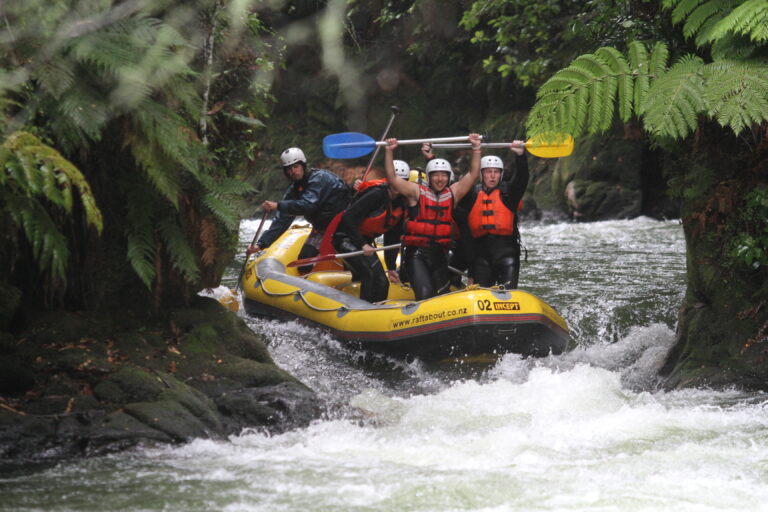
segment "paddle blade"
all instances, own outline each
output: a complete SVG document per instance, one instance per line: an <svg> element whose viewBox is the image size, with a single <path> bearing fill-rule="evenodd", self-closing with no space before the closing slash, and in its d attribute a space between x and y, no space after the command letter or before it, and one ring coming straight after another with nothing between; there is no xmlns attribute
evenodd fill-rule
<svg viewBox="0 0 768 512"><path fill-rule="evenodd" d="M526 143L526 148L528 152L535 156L543 158L555 158L568 156L573 152L574 144L573 138L569 135L564 138L562 136L552 135L550 136L540 136L536 138L529 139Z"/></svg>
<svg viewBox="0 0 768 512"><path fill-rule="evenodd" d="M361 157L367 155L376 148L376 141L367 135L355 132L345 132L326 136L323 140L323 151L326 157L338 159L348 159Z"/></svg>

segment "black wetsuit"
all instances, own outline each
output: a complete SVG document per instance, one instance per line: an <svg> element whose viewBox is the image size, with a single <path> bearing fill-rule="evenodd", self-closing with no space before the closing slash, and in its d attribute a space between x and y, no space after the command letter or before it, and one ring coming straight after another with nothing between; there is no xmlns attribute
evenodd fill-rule
<svg viewBox="0 0 768 512"><path fill-rule="evenodd" d="M514 234L506 236L489 234L477 238L473 238L470 249L472 253L470 269L470 275L476 284L483 286L492 286L498 284L510 289L517 288L519 278L520 262L520 242L517 218L517 207L525 192L529 179L529 172L526 154L521 156L515 155L515 163L516 171L513 175L508 171L499 186L503 203L515 214ZM460 203L467 211L471 211L482 185L477 185Z"/></svg>
<svg viewBox="0 0 768 512"><path fill-rule="evenodd" d="M333 238L333 245L339 253L358 251L366 244L374 245L374 237L367 237L360 233L358 228L368 217L375 217L394 205L404 208L403 201L400 197L390 202L388 187L384 185L371 187L359 195L343 214ZM360 298L372 302L378 302L386 299L388 294L389 281L377 253L370 256L360 255L344 259L344 263L352 271L353 279L360 281ZM402 231L402 223L398 221L395 226L384 232L384 245L391 245L399 242ZM397 250L387 250L383 256L388 269L396 269Z"/></svg>

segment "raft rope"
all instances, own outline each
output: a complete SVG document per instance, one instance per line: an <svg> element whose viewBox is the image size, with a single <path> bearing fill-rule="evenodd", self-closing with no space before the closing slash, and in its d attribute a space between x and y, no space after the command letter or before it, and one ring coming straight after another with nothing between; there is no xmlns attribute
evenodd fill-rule
<svg viewBox="0 0 768 512"><path fill-rule="evenodd" d="M315 311L321 312L350 311L350 308L345 305L343 305L331 308L325 308L314 305L308 299L303 289L299 288L289 292L285 292L281 293L268 290L265 286L265 282L270 278L263 278L257 274L256 276L257 282L261 287L265 294L274 297L282 297L292 295L298 296L306 306ZM402 304L382 304L383 307L393 309L402 307Z"/></svg>
<svg viewBox="0 0 768 512"><path fill-rule="evenodd" d="M309 301L305 294L304 290L300 288L287 292L277 292L268 290L265 286L265 282L270 278L263 278L257 274L255 276L257 282L256 285L260 286L266 295L273 297L283 297L293 295L298 296L306 306L315 311L320 312L348 311L352 310L345 305L329 308L325 308L316 306ZM384 308L393 309L400 309L404 304L386 304L376 303ZM474 284L466 287L465 290L478 290L484 288ZM498 290L502 287L494 286L488 290Z"/></svg>

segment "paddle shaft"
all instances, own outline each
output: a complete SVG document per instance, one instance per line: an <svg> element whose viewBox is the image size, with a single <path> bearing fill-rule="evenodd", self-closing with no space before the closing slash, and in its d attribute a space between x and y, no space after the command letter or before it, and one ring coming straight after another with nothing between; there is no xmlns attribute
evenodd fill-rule
<svg viewBox="0 0 768 512"><path fill-rule="evenodd" d="M269 213L266 209L263 213L260 224L250 244L251 246L256 243L262 231L267 217ZM240 285L248 260L248 255L246 255L246 258L241 268L237 281L236 285L235 292L239 292Z"/></svg>
<svg viewBox="0 0 768 512"><path fill-rule="evenodd" d="M530 141L523 144L528 148L534 147L545 148L553 148L564 147L566 144L550 143L541 143ZM441 144L433 144L433 148L467 148L471 147L471 143L449 143ZM510 142L496 142L494 143L481 143L481 147L494 148L509 148L511 144Z"/></svg>
<svg viewBox="0 0 768 512"><path fill-rule="evenodd" d="M445 143L465 141L468 140L468 136L458 136L456 137L430 138L422 139L414 139L398 140L399 145L431 143ZM350 147L381 146L387 146L387 141L372 141L370 142L362 141L360 142L349 142L332 144L333 147L341 148Z"/></svg>
<svg viewBox="0 0 768 512"><path fill-rule="evenodd" d="M342 259L362 255L366 251L360 250L345 253L329 254L312 257L293 261L287 264L287 267L293 267L307 265L313 263L335 259ZM381 251L399 248L401 244L400 243L374 248L374 251Z"/></svg>
<svg viewBox="0 0 768 512"><path fill-rule="evenodd" d="M400 112L400 108L396 106L390 106L392 113L388 123L384 131L380 140L383 141L386 139L390 129L396 116ZM366 178L370 171L381 146L377 145L369 161L366 169L361 179L362 183L366 181Z"/></svg>

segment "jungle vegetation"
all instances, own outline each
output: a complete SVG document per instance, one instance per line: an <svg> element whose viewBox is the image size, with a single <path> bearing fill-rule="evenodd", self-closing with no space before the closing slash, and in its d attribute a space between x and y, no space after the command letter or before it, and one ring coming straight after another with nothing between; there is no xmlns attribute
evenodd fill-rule
<svg viewBox="0 0 768 512"><path fill-rule="evenodd" d="M276 152L289 145L301 145L313 160L321 160L320 139L327 133L383 127L388 105L400 104L399 137L482 129L500 136L562 132L595 137L622 125L642 128L650 148L660 153L670 192L683 199L683 219L689 251L689 289L681 314L680 342L670 368L722 359L741 371L762 356L767 331L768 197L766 190L766 34L768 7L760 0L609 0L532 2L527 0L161 0L29 0L0 6L0 184L3 248L0 254L3 327L43 309L147 308L157 312L217 283L234 252L239 218L252 212L256 190L279 190L285 183L274 170ZM697 353L696 344L718 347ZM725 327L705 335L718 321Z"/></svg>

